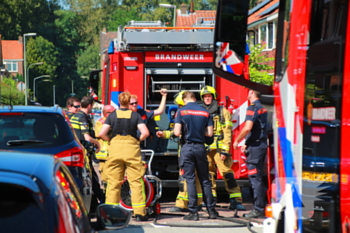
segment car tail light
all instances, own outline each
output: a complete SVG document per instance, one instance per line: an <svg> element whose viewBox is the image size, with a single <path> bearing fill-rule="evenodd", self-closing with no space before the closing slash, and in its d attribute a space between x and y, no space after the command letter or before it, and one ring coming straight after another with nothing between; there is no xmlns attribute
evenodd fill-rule
<svg viewBox="0 0 350 233"><path fill-rule="evenodd" d="M18 112L7 112L3 113L0 113L0 115L24 115L24 113Z"/></svg>
<svg viewBox="0 0 350 233"><path fill-rule="evenodd" d="M68 150L63 151L55 155L55 157L59 158L62 160L65 165L69 166L84 167L84 155L83 150L79 147L75 147Z"/></svg>

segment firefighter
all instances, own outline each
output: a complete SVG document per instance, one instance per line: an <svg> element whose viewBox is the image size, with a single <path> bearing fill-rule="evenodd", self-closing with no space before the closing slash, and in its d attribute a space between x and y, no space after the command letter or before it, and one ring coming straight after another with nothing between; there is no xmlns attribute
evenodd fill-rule
<svg viewBox="0 0 350 233"><path fill-rule="evenodd" d="M140 115L130 110L129 111L130 96L130 92L122 92L119 96L120 109L110 114L107 118L98 136L102 139L110 142L108 158L105 165L105 170L107 179L106 198L106 204L110 204L119 205L121 194L121 186L123 182L125 173L127 174L127 178L130 185L131 193L131 201L136 221L147 221L148 217L146 214L146 201L144 183L143 179L144 171L143 164L141 160L140 142L148 138L149 132L145 124L142 120ZM137 129L140 133L140 137L137 136ZM110 136L107 132L112 131Z"/></svg>
<svg viewBox="0 0 350 233"><path fill-rule="evenodd" d="M184 179L183 172L180 168L179 171L179 191L176 199L175 206L170 208L168 211L171 212L188 212L188 201L189 201L188 197L186 180ZM174 139L176 138L173 133L173 131L167 130L165 131L158 131L157 130L156 135L164 139ZM198 201L197 201L199 208L201 208L202 198L203 197L202 190L197 175L196 176L196 185L197 195ZM178 107L179 109L185 105L183 99L182 99L184 91L180 92L174 96L174 102ZM179 146L178 154L180 157L180 144Z"/></svg>
<svg viewBox="0 0 350 233"><path fill-rule="evenodd" d="M92 161L95 159L95 152L98 153L100 149L100 144L95 138L95 134L93 128L93 124L91 119L89 115L91 113L93 104L94 101L92 97L88 96L84 96L81 101L81 110L73 115L70 120L73 127L80 141L87 141L95 145L97 151L89 151L89 164L91 169L92 175L92 186L95 197L93 200L92 204L96 206L96 198L100 201L98 202L103 203L105 198L103 192L100 187L100 184L98 176L94 169Z"/></svg>
<svg viewBox="0 0 350 233"><path fill-rule="evenodd" d="M140 114L142 119L147 126L147 124L149 119L153 118L155 116L161 115L164 113L165 109L167 93L167 89L163 88L160 91L161 97L162 95L161 101L159 107L155 110L147 110L140 108L138 108L138 97L135 95L131 95L129 109Z"/></svg>
<svg viewBox="0 0 350 233"><path fill-rule="evenodd" d="M224 106L219 106L217 100L216 101L217 95L216 90L210 86L206 86L201 89L200 94L202 101L202 106L208 110L213 117L214 127L214 142L206 147L209 149L207 153L209 165L210 176L212 183L212 192L214 197L217 198L216 189L216 182L215 178L216 172L216 166L222 176L223 175L225 187L229 195L229 203L230 201L229 209L234 210L245 210L245 208L242 204L242 196L240 187L235 180L233 170L231 169L232 163L233 165L231 154L229 153L231 140L232 129L231 114Z"/></svg>
<svg viewBox="0 0 350 233"><path fill-rule="evenodd" d="M205 136L211 137L213 134L213 122L209 112L205 109L196 103L194 93L187 91L183 95L183 99L186 106L178 110L175 119L174 133L177 137L181 135L181 145L179 166L183 171L187 184L189 201L188 206L190 213L184 217L184 220L198 221L199 219L198 213L197 194L195 184L195 171L197 175L203 190L204 199L210 219L215 219L218 217L218 213L215 209L215 202L211 190L211 183L209 177L208 162L204 143L206 142Z"/></svg>
<svg viewBox="0 0 350 233"><path fill-rule="evenodd" d="M103 173L103 168L108 156L108 150L109 142L107 141L105 141L99 138L97 138L101 146L100 152L96 153L96 157L99 161L99 169L101 180L101 184L106 181L104 171ZM103 115L100 119L96 121L94 128L95 132L95 135L98 135L106 119L109 115L111 113L115 111L115 108L111 105L105 105L102 110L102 115Z"/></svg>
<svg viewBox="0 0 350 233"><path fill-rule="evenodd" d="M156 135L156 128L157 126L153 119L154 116L162 115L164 113L165 109L167 94L167 89L163 88L160 91L161 97L162 95L161 101L159 107L155 110L147 110L142 108L138 108L138 97L135 95L131 95L129 107L129 109L135 112L139 113L142 119L146 125L150 133L150 137L152 137ZM146 158L144 153L142 153L142 159L144 166L144 170L146 173L147 165ZM145 144L141 144L141 149L143 149Z"/></svg>
<svg viewBox="0 0 350 233"><path fill-rule="evenodd" d="M248 90L248 99L251 104L248 106L246 116L245 125L235 140L233 144L234 149L238 149L238 143L245 137L245 145L241 147L242 152L245 152L247 158L246 162L248 170L248 177L252 187L254 195L254 209L249 213L244 215L244 217L251 218L264 218L264 211L266 203L266 189L263 180L263 174L265 158L267 153L267 110L262 105L260 101L260 93L253 90Z"/></svg>
<svg viewBox="0 0 350 233"><path fill-rule="evenodd" d="M66 113L70 120L72 116L79 111L81 107L81 103L80 99L74 96L70 97L69 97L66 102L66 107L67 105L68 111Z"/></svg>

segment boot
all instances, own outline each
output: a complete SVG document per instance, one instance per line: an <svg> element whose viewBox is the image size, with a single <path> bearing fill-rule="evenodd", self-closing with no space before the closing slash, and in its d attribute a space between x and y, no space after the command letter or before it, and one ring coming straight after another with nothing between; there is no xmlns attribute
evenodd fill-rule
<svg viewBox="0 0 350 233"><path fill-rule="evenodd" d="M139 214L135 215L135 219L137 222L142 221L148 221L148 216L146 215L137 215Z"/></svg>
<svg viewBox="0 0 350 233"><path fill-rule="evenodd" d="M259 211L255 209L253 210L247 214L244 214L243 217L248 218L265 218L264 213L262 213Z"/></svg>
<svg viewBox="0 0 350 233"><path fill-rule="evenodd" d="M215 219L219 216L218 212L214 209L212 210L210 210L208 211L209 217L207 218L211 219Z"/></svg>
<svg viewBox="0 0 350 233"><path fill-rule="evenodd" d="M237 202L235 198L230 198L230 204L229 209L232 210L246 210L246 209L242 204L241 202Z"/></svg>
<svg viewBox="0 0 350 233"><path fill-rule="evenodd" d="M189 210L185 208L181 208L176 206L172 207L169 209L169 212L189 212Z"/></svg>
<svg viewBox="0 0 350 233"><path fill-rule="evenodd" d="M183 217L185 218L182 219L186 220L197 221L199 220L199 216L197 212L193 213L195 212L191 212L187 215Z"/></svg>

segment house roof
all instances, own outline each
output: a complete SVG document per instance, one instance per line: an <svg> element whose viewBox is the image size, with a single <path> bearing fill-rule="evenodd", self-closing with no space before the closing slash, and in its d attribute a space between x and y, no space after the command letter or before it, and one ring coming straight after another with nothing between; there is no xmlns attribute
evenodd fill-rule
<svg viewBox="0 0 350 233"><path fill-rule="evenodd" d="M215 22L216 12L217 11L205 10L197 10L193 13L183 14L182 15L180 10L177 10L176 15L176 27L187 27L196 26L196 22L201 18L205 21L209 20L208 21L213 19ZM251 25L253 23L266 18L271 15L278 12L279 0L265 0L250 10L249 11L248 21L248 25Z"/></svg>
<svg viewBox="0 0 350 233"><path fill-rule="evenodd" d="M253 23L266 18L272 14L278 12L279 0L265 0L249 11L248 24L249 25L251 25Z"/></svg>
<svg viewBox="0 0 350 233"><path fill-rule="evenodd" d="M100 54L101 54L106 50L108 49L110 42L114 40L118 36L118 32L116 31L113 31L109 32L101 32L100 35Z"/></svg>
<svg viewBox="0 0 350 233"><path fill-rule="evenodd" d="M2 40L2 51L3 59L23 59L23 43L22 43L17 40Z"/></svg>
<svg viewBox="0 0 350 233"><path fill-rule="evenodd" d="M177 10L176 15L176 27L189 27L196 26L197 19L198 20L203 19L203 21L215 21L216 13L216 11L208 10L197 10L193 13L183 14L182 15L180 10ZM200 25L203 26L203 25L204 24Z"/></svg>

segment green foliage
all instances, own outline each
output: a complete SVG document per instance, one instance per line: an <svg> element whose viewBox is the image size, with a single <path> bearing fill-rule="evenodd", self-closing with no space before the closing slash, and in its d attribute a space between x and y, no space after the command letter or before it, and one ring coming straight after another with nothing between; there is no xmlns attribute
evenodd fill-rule
<svg viewBox="0 0 350 233"><path fill-rule="evenodd" d="M17 90L16 85L18 83L14 80L10 78L4 78L3 81L0 81L0 103L3 104L22 105L24 105L25 101L25 97L24 93Z"/></svg>
<svg viewBox="0 0 350 233"><path fill-rule="evenodd" d="M89 76L91 69L99 69L100 67L99 47L95 45L91 45L79 56L77 62L78 74L81 76Z"/></svg>
<svg viewBox="0 0 350 233"><path fill-rule="evenodd" d="M130 11L123 11L121 7L115 11L112 15L110 20L107 23L107 30L110 31L117 31L119 26L121 25L123 26L127 25L128 22L132 20L138 21L142 20L141 19L138 14L136 9L132 7Z"/></svg>
<svg viewBox="0 0 350 233"><path fill-rule="evenodd" d="M249 67L250 79L251 80L255 82L260 83L267 85L272 85L273 83L274 76L268 74L269 69L270 70L274 68L268 64L268 62L274 60L274 58L272 57L268 57L267 54L262 53L263 49L266 47L260 44L257 44L250 47Z"/></svg>
<svg viewBox="0 0 350 233"><path fill-rule="evenodd" d="M57 61L58 52L53 43L47 40L40 36L36 37L38 38L33 39L29 39L26 49L27 51L27 68L31 64L41 62L44 64L40 65L35 65L30 68L29 77L28 75L29 85L30 89L32 89L33 79L38 76L45 75L51 75L51 80L55 73L57 66L59 65Z"/></svg>

